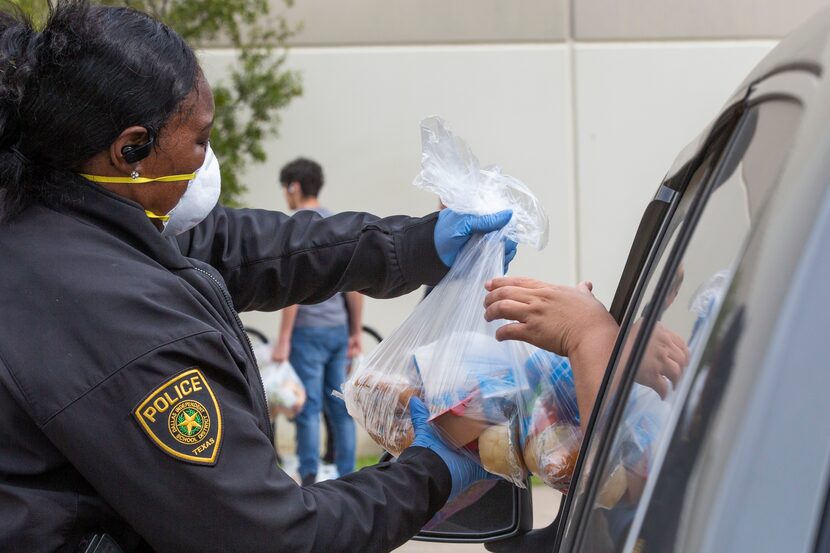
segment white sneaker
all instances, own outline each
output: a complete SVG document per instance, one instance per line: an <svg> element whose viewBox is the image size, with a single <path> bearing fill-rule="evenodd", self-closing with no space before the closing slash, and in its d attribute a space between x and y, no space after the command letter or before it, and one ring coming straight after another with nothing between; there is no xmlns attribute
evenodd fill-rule
<svg viewBox="0 0 830 553"><path fill-rule="evenodd" d="M335 465L325 463L321 463L318 468L318 474L317 472L316 482L319 482L331 479L335 479L339 477L338 471Z"/></svg>

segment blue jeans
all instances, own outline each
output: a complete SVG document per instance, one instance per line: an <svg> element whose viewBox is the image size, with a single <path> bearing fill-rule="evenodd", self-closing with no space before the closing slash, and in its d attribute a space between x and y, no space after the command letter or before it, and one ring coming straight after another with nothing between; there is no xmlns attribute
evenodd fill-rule
<svg viewBox="0 0 830 553"><path fill-rule="evenodd" d="M340 390L344 381L347 362L348 330L346 326L332 327L299 327L292 331L290 361L306 389L307 399L304 407L295 419L297 431L297 453L299 460L299 471L301 478L317 473L319 460L320 428L320 415L323 408L331 423L334 436L335 463L341 477L354 471L356 438L354 422L348 413L344 401L331 395L333 390Z"/></svg>

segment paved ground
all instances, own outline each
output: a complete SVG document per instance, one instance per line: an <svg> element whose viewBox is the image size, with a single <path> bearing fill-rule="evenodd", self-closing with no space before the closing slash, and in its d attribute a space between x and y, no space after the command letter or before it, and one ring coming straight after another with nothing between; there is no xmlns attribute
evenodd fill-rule
<svg viewBox="0 0 830 553"><path fill-rule="evenodd" d="M537 486L532 487L533 499L533 510L534 528L546 526L554 519L559 507L561 495L547 486ZM486 551L483 545L477 544L443 544L428 542L411 541L396 550L396 553L478 553Z"/></svg>

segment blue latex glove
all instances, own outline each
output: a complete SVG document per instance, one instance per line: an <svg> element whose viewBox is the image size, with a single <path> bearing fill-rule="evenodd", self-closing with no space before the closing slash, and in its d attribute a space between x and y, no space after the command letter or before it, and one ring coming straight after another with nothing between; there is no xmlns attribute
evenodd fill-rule
<svg viewBox="0 0 830 553"><path fill-rule="evenodd" d="M509 265L515 256L517 251L517 243L514 241L506 238L505 243L505 256L503 270L506 275Z"/></svg>
<svg viewBox="0 0 830 553"><path fill-rule="evenodd" d="M459 213L448 208L440 211L434 232L434 241L439 257L447 267L451 267L460 251L473 234L490 232L498 230L505 226L510 220L512 216L512 210L506 210L492 214L478 216ZM505 272L509 263L516 254L516 243L511 240L505 240Z"/></svg>
<svg viewBox="0 0 830 553"><path fill-rule="evenodd" d="M420 398L413 396L410 400L409 407L415 434L415 438L412 445L431 449L445 462L451 475L452 483L451 492L448 501L451 500L474 483L480 480L499 478L486 471L471 458L458 450L447 444L441 439L428 421L429 417L429 412Z"/></svg>

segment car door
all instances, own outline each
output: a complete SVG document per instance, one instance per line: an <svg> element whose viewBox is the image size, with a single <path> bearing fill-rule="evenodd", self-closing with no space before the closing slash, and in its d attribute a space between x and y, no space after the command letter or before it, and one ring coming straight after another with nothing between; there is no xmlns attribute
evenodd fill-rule
<svg viewBox="0 0 830 553"><path fill-rule="evenodd" d="M558 518L549 526L511 540L488 544L487 549L497 552L524 552L577 551L583 523L595 524L590 519L592 501L599 485L607 479L608 474L603 474L602 459L606 456L622 417L616 412L628 391L625 375L627 368L637 362L638 347L632 348L640 335L647 336L654 330L644 324L645 302L641 298L653 296L658 279L653 275L661 275L677 236L683 233L684 223L699 203L704 189L711 186L719 168L728 169L721 163L744 116L747 101L741 93L704 132L684 150L644 211L610 310L621 329L610 361L598 393L598 399L586 430L586 435L575 471L576 477L571 493L565 498Z"/></svg>
<svg viewBox="0 0 830 553"><path fill-rule="evenodd" d="M622 329L604 380L581 457L579 482L563 508L554 551L617 552L671 551L679 538L678 516L683 502L689 499L690 466L684 471L684 461L696 459L689 450L705 438L708 412L692 411L697 418L692 421L686 407L706 391L699 386L719 386L719 379L701 377L711 369L712 355L729 356L732 352L728 347L712 353L713 331L740 333L742 311L729 303L729 291L739 274L745 248L775 189L801 122L805 98L814 87L816 76L809 71L794 70L750 86L745 97L728 108L697 147L695 154L681 157L680 169L663 182L644 215L611 309ZM670 444L685 439L684 458L665 458ZM664 352L667 347L676 350L667 362ZM671 463L671 478L667 480L664 463ZM659 480L661 493L654 495Z"/></svg>
<svg viewBox="0 0 830 553"><path fill-rule="evenodd" d="M486 545L489 551L531 553L761 550L756 548L723 548L731 527L754 526L752 516L737 520L705 512L720 500L720 510L736 512L743 496L760 488L727 478L726 459L709 462L721 452L740 450L745 465L758 452L772 458L786 426L807 421L828 427L808 444L801 442L803 476L812 493L780 494L804 525L788 525L788 538L810 540L807 524L822 520L830 473L830 401L806 401L788 410L787 416L769 416L765 423L780 429L777 442L748 444L737 428L757 367L767 367L776 357L763 358L766 343L786 306L802 251L808 241L830 245L829 235L809 237L830 181L830 86L822 80L830 28L830 9L788 38L757 66L714 122L682 152L645 210L610 310L621 329L599 391L575 471L575 481L557 517L549 526L525 532L521 523L525 509L513 510L515 534L505 540L505 533ZM666 336L681 341L687 354L671 385L663 387L650 353ZM815 343L830 351L830 340L814 338L822 325L788 330L813 339L813 348L796 350L810 379L830 385L830 371L816 364ZM830 289L825 282L809 312L830 312ZM768 521L777 514L775 495L760 514ZM761 486L761 496L780 491L773 486ZM758 543L747 529L741 534L746 543ZM485 497L470 507L479 510L488 503ZM826 531L814 538L817 544L826 543Z"/></svg>

